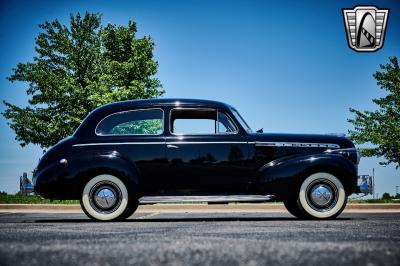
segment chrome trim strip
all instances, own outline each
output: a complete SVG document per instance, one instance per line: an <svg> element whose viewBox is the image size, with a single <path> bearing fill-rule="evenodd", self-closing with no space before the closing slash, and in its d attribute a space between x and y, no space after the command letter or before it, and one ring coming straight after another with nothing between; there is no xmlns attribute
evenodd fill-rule
<svg viewBox="0 0 400 266"><path fill-rule="evenodd" d="M336 149L341 147L337 144L325 143L312 143L290 142L257 142L235 141L206 141L202 142L194 141L168 141L170 142L161 141L159 142L121 142L99 143L86 143L74 144L73 147L86 146L109 145L141 145L164 144L168 145L191 144L254 144L257 146L280 147L288 147L321 148L334 148Z"/></svg>
<svg viewBox="0 0 400 266"><path fill-rule="evenodd" d="M248 142L244 141L213 141L215 142L209 141L202 142L178 141L173 141L169 142L162 141L158 142L123 142L103 143L86 143L74 144L73 147L85 146L110 145L140 145L161 144L172 145L187 144L248 144Z"/></svg>
<svg viewBox="0 0 400 266"><path fill-rule="evenodd" d="M123 142L105 143L83 143L71 145L74 147L87 146L93 146L110 145L141 145L158 144L163 144L164 146L165 142L163 141L159 141L161 142Z"/></svg>
<svg viewBox="0 0 400 266"><path fill-rule="evenodd" d="M140 205L141 204L167 203L182 202L263 202L275 199L275 195L220 195L222 196L216 195L205 195L197 196L199 195L189 196L176 196L172 195L170 196L144 196L139 198Z"/></svg>
<svg viewBox="0 0 400 266"><path fill-rule="evenodd" d="M328 143L313 143L293 142L254 142L255 145L258 146L278 147L303 147L308 148L306 147L315 148L340 148L340 146L336 144Z"/></svg>
<svg viewBox="0 0 400 266"><path fill-rule="evenodd" d="M248 144L248 142L244 141L211 141L199 142L193 141L195 142L187 141L170 141L172 142L167 142L167 144L173 144L177 145L182 144Z"/></svg>

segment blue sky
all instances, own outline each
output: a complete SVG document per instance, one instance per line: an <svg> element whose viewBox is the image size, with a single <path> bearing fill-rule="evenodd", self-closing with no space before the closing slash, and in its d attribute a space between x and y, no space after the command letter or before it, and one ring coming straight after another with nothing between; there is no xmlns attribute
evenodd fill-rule
<svg viewBox="0 0 400 266"><path fill-rule="evenodd" d="M11 83L5 79L18 62L29 62L35 56L34 39L39 31L38 24L56 18L67 24L70 13L99 12L103 14L103 23L125 24L133 19L138 25L138 36L151 35L156 44L154 54L159 63L158 77L166 91L165 97L201 98L218 100L230 103L239 110L253 129L264 128L264 132L345 133L352 126L345 120L350 117L349 107L365 110L373 110L372 98L383 96L384 92L378 88L371 74L392 55L400 56L400 3L396 1L251 1L69 1L1 1L0 6L0 57L2 61L0 67L0 98L23 106L28 101L25 93L26 83ZM383 48L376 53L356 53L347 46L341 8L351 8L358 4L373 4L383 8L390 8L388 27ZM30 145L22 149L14 139L15 135L0 116L0 191L14 192L18 191L18 177L25 171L29 172L34 168L42 152L40 148ZM396 185L400 185L400 172L394 166L382 167L377 158L362 158L359 174L371 174L374 167L376 178L376 190L380 195L386 191L394 195ZM0 111L4 111L4 105L0 104Z"/></svg>

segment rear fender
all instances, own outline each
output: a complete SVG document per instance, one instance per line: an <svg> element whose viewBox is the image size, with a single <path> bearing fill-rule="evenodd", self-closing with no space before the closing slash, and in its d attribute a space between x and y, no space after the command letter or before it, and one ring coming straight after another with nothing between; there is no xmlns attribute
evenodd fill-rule
<svg viewBox="0 0 400 266"><path fill-rule="evenodd" d="M141 194L141 186L138 169L135 164L122 156L116 151L100 153L94 158L92 156L80 156L76 161L72 160L70 167L72 174L78 182L80 188L79 195L83 189L83 188L88 181L95 176L102 174L111 174L121 179L127 187L130 193L137 196Z"/></svg>
<svg viewBox="0 0 400 266"><path fill-rule="evenodd" d="M80 199L84 187L87 182L96 175L105 174L111 174L121 179L127 187L129 194L138 197L141 195L141 184L138 170L135 164L125 158L115 151L109 152L84 152L71 156L67 156L64 161L55 162L50 165L38 173L35 189L40 195L47 198L60 199Z"/></svg>

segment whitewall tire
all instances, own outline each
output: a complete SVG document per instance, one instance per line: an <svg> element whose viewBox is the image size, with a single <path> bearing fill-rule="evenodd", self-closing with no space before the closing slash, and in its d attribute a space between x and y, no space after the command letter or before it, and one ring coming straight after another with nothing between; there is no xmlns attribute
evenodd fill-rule
<svg viewBox="0 0 400 266"><path fill-rule="evenodd" d="M346 206L347 198L343 184L338 178L331 174L320 172L311 175L304 180L300 188L298 200L298 205L305 216L309 218L324 219L334 218L340 214Z"/></svg>
<svg viewBox="0 0 400 266"><path fill-rule="evenodd" d="M83 210L90 218L103 221L108 221L117 220L123 218L128 206L128 191L124 183L118 178L112 175L107 174L103 174L94 177L90 180L88 182L85 186L82 193L81 204Z"/></svg>

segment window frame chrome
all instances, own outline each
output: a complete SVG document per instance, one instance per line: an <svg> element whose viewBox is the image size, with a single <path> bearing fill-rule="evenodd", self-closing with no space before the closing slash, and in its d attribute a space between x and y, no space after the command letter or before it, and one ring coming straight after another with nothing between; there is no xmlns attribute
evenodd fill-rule
<svg viewBox="0 0 400 266"><path fill-rule="evenodd" d="M116 137L127 136L160 136L164 134L165 132L165 113L163 108L157 108L151 107L153 108L145 108L128 110L116 112L110 114L101 119L97 124L94 131L95 131L95 135L101 137L111 137L118 136ZM162 112L162 132L159 134L99 134L97 133L97 129L99 126L103 121L111 116L118 114L131 112L140 111L146 111L149 110L161 110Z"/></svg>
<svg viewBox="0 0 400 266"><path fill-rule="evenodd" d="M236 123L232 118L226 111L222 112L217 108L203 107L174 107L169 110L169 122L168 120L169 133L174 136L215 136L238 135L239 133L239 128ZM234 126L236 130L232 132L218 133L211 134L207 133L193 133L189 134L185 133L176 133L172 132L172 127L173 127L171 118L172 112L175 110L198 110L215 111L217 114L217 121L216 119L217 124L215 128L216 131L218 127L219 129L218 122L218 112L224 113L230 120Z"/></svg>
<svg viewBox="0 0 400 266"><path fill-rule="evenodd" d="M231 106L229 107L230 111L238 122L245 132L249 133L253 133L253 131L251 127L249 126L247 122L242 116L237 109ZM236 113L238 117L236 117L235 113ZM243 124L244 122L244 126Z"/></svg>

